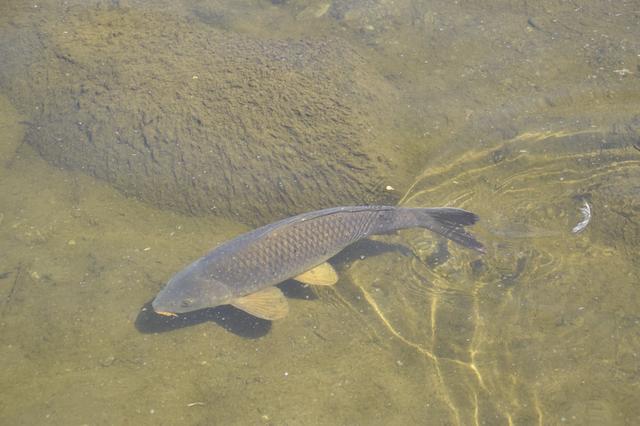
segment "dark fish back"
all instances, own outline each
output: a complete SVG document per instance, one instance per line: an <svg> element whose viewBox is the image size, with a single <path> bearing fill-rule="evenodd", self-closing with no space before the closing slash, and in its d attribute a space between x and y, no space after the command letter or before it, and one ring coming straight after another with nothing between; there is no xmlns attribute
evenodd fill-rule
<svg viewBox="0 0 640 426"><path fill-rule="evenodd" d="M360 207L330 209L304 214L283 220L248 233L219 247L207 256L208 271L219 281L231 287L242 285L247 292L255 291L269 284L275 284L305 271L333 256L347 246L371 234L379 220L381 212L388 211L393 214L393 207L364 206Z"/></svg>

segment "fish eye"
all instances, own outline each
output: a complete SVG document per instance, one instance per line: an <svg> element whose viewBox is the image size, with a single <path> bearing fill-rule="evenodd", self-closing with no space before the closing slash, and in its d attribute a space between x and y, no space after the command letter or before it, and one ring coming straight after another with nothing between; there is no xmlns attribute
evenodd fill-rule
<svg viewBox="0 0 640 426"><path fill-rule="evenodd" d="M191 306L194 302L194 299L190 298L185 298L187 299L183 299L181 303L181 307L187 307Z"/></svg>

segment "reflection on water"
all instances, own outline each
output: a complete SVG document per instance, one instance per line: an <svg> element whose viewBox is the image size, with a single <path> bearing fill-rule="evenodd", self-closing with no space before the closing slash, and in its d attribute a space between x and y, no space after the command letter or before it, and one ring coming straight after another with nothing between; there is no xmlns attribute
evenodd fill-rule
<svg viewBox="0 0 640 426"><path fill-rule="evenodd" d="M640 198L638 15L632 4L543 2L475 4L409 1L200 1L163 3L131 0L127 2L4 3L0 17L0 88L0 292L1 420L13 424L561 424L636 424L640 419L637 398L640 310L638 261ZM46 40L64 38L81 16L104 16L115 11L177 22L197 40L205 27L244 46L258 39L278 39L277 43L337 37L349 52L358 52L369 73L384 76L390 99L371 97L375 114L393 116L384 137L366 142L391 172L378 183L404 206L458 206L478 213L483 220L473 229L489 250L485 256L450 245L421 230L408 230L357 244L333 259L342 279L335 288L308 288L292 282L281 285L291 303L290 317L272 324L225 306L171 319L154 315L147 305L170 275L212 247L248 229L247 221L175 213L122 195L89 170L79 173L53 166L34 152L34 129L48 125L65 137L82 136L84 143L112 131L110 111L82 116L82 127L51 126L60 112L40 109L46 104L87 112L78 102L105 72L92 57L90 46L111 50L105 29L83 28L84 42L66 46L73 52L84 52L84 63L54 55ZM43 57L84 77L63 86L77 91L78 97L42 100L43 93L58 93L53 71L41 65ZM132 81L145 81L123 62L111 68ZM584 219L584 203L591 208L591 220L579 234L571 230ZM328 75L306 70L332 90L350 88L324 80ZM311 116L304 118L308 136L321 129ZM250 179L252 170L239 168L232 172ZM42 50L19 51L25 41ZM339 105L360 118L356 105ZM304 157L325 164L319 152ZM322 182L309 166L310 182ZM66 159L77 153L57 152Z"/></svg>

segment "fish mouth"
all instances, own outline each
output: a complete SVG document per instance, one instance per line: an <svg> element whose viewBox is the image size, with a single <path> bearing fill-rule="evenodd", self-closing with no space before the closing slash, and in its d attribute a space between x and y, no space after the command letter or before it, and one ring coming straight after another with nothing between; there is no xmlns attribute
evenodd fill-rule
<svg viewBox="0 0 640 426"><path fill-rule="evenodd" d="M156 314L164 316L172 317L176 317L179 315L176 313L164 311L155 311Z"/></svg>

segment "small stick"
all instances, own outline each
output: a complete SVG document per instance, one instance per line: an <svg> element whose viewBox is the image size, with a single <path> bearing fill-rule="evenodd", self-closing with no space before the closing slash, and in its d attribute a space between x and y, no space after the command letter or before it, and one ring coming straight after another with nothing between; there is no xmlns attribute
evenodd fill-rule
<svg viewBox="0 0 640 426"><path fill-rule="evenodd" d="M21 278L23 274L24 269L22 263L20 263L16 269L16 275L9 293L5 300L5 302L2 311L2 316L4 316L14 294L16 290L18 283Z"/></svg>

